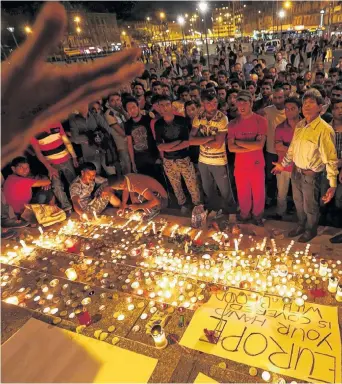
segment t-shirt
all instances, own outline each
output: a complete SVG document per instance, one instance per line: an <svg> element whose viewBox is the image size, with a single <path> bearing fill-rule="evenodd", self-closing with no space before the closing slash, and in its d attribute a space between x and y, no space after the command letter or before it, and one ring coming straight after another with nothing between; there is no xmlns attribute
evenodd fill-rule
<svg viewBox="0 0 342 384"><path fill-rule="evenodd" d="M130 118L125 124L125 131L126 135L132 137L133 146L135 154L147 156L157 158L157 150L150 125L152 118L148 115L142 115L140 120L137 122Z"/></svg>
<svg viewBox="0 0 342 384"><path fill-rule="evenodd" d="M170 143L179 140L184 141L189 140L189 125L188 121L184 117L178 116L174 116L173 122L168 123L161 117L155 124L156 141L157 145L164 143ZM185 149L177 150L172 152L164 151L164 158L172 160L178 159L182 159L189 156L189 148L183 148Z"/></svg>
<svg viewBox="0 0 342 384"><path fill-rule="evenodd" d="M32 178L24 177L19 176L14 174L9 175L4 184L3 191L8 205L12 207L15 213L19 214L23 212L25 208L25 204L29 204L32 197L32 187L37 180Z"/></svg>
<svg viewBox="0 0 342 384"><path fill-rule="evenodd" d="M193 128L198 128L199 136L203 137L214 136L220 133L227 133L228 129L228 117L218 110L213 118L209 120L206 117L205 111L193 120ZM225 141L222 145L220 148L211 148L205 145L200 145L200 151L199 162L210 165L227 165L227 158L225 146Z"/></svg>
<svg viewBox="0 0 342 384"><path fill-rule="evenodd" d="M256 141L258 136L263 135L267 135L267 120L263 117L253 113L250 117L246 119L242 119L238 117L230 122L229 126L228 135L228 139L243 140L252 142ZM243 153L236 153L235 160L235 168L245 168L247 169L256 166L265 167L265 161L263 152L262 148L257 150Z"/></svg>
<svg viewBox="0 0 342 384"><path fill-rule="evenodd" d="M290 144L292 140L294 133L294 129L289 125L287 120L286 120L280 124L276 127L275 136L275 142L280 142L284 145L288 147L289 147ZM282 162L283 159L286 153L287 152L285 152L278 155L278 162ZM285 171L291 172L292 170L292 164L285 168Z"/></svg>
<svg viewBox="0 0 342 384"><path fill-rule="evenodd" d="M277 126L286 120L285 109L281 110L279 110L273 105L271 105L264 108L264 117L267 119L268 123L267 139L266 144L266 148L267 152L274 154L276 154L274 142L275 134L275 130Z"/></svg>
<svg viewBox="0 0 342 384"><path fill-rule="evenodd" d="M51 164L60 164L65 162L70 159L70 155L61 137L66 134L60 122L56 123L52 124L45 130L39 133L33 138L31 140L31 144L38 144L41 151L44 156Z"/></svg>
<svg viewBox="0 0 342 384"><path fill-rule="evenodd" d="M87 206L88 206L92 199L92 194L95 190L96 188L96 184L102 184L104 183L108 180L104 178L99 176L96 176L95 181L94 181L89 184L87 184L83 183L80 176L78 176L71 184L69 190L71 199L78 196L80 199L79 203L82 209L85 210Z"/></svg>

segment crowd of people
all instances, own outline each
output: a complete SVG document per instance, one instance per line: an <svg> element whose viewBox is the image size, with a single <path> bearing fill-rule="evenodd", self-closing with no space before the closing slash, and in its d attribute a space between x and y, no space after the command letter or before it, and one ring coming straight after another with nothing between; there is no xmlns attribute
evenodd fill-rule
<svg viewBox="0 0 342 384"><path fill-rule="evenodd" d="M16 157L3 172L5 177L2 190L2 237L11 237L13 229L30 225L20 218L27 204L57 204L66 212L75 211L81 218L100 213L110 204L122 212L126 209L137 210L142 209L152 217L174 199L182 213L190 216L191 208L203 204L213 219L225 214L237 214L238 221L263 226L265 219L283 220L287 214L297 214L298 227L289 233L289 237L300 236L298 241L307 242L316 236L319 224L342 227L342 63L326 72L323 61L302 57L303 47L295 47L290 56L286 50L277 52L274 65L267 66L265 60L243 55L242 49L222 48L207 69L204 61L183 54L174 62L167 52L155 57L141 76L104 99L94 101L73 112L67 121L57 121L33 137L24 156ZM276 212L265 217L264 209L275 205ZM342 242L341 234L331 241Z"/></svg>

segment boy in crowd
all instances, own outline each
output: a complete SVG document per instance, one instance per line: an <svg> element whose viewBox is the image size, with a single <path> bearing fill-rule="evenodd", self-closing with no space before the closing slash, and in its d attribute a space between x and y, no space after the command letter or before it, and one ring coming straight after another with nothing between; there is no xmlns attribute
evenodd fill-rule
<svg viewBox="0 0 342 384"><path fill-rule="evenodd" d="M11 162L11 167L13 174L9 175L4 184L3 191L7 204L13 208L14 212L18 215L22 214L25 209L25 204L49 204L54 202L54 195L51 189L51 181L47 178L34 178L31 174L29 163L25 157L17 157ZM32 188L42 188L33 194Z"/></svg>

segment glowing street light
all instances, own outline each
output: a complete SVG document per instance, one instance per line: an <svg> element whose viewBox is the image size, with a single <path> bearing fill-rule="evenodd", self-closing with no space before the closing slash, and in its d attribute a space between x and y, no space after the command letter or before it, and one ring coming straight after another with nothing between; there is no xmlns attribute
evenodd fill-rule
<svg viewBox="0 0 342 384"><path fill-rule="evenodd" d="M152 18L148 17L145 19L149 22L151 19Z"/></svg>
<svg viewBox="0 0 342 384"><path fill-rule="evenodd" d="M286 1L284 4L284 6L287 10L288 9L291 7L291 2L290 1Z"/></svg>
<svg viewBox="0 0 342 384"><path fill-rule="evenodd" d="M185 24L185 20L183 16L178 16L177 21L179 25L183 26Z"/></svg>
<svg viewBox="0 0 342 384"><path fill-rule="evenodd" d="M81 33L81 29L82 28L78 27L77 26L76 31L78 34Z"/></svg>
<svg viewBox="0 0 342 384"><path fill-rule="evenodd" d="M24 29L27 34L31 34L32 33L32 29L28 26L24 26L26 27Z"/></svg>
<svg viewBox="0 0 342 384"><path fill-rule="evenodd" d="M208 4L205 2L200 2L198 6L200 11L203 13L207 13L206 12L208 9Z"/></svg>
<svg viewBox="0 0 342 384"><path fill-rule="evenodd" d="M321 28L323 27L324 19L325 10L322 9L320 12L320 28Z"/></svg>
<svg viewBox="0 0 342 384"><path fill-rule="evenodd" d="M165 18L165 13L164 12L160 12L160 18L163 19Z"/></svg>
<svg viewBox="0 0 342 384"><path fill-rule="evenodd" d="M16 47L18 47L18 43L14 34L14 27L7 27L7 29L12 35L14 41L16 45Z"/></svg>
<svg viewBox="0 0 342 384"><path fill-rule="evenodd" d="M282 33L283 18L285 17L285 12L284 10L280 10L279 13L279 17L281 20L281 35Z"/></svg>
<svg viewBox="0 0 342 384"><path fill-rule="evenodd" d="M79 23L80 23L81 20L79 16L77 16L74 18L74 22Z"/></svg>
<svg viewBox="0 0 342 384"><path fill-rule="evenodd" d="M126 36L126 32L124 31L122 31L122 35L125 36Z"/></svg>

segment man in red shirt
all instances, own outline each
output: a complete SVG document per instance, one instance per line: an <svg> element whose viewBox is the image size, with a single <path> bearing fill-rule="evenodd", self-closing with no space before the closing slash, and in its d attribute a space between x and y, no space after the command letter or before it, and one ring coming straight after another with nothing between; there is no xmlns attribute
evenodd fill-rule
<svg viewBox="0 0 342 384"><path fill-rule="evenodd" d="M253 101L252 95L249 91L243 90L238 93L236 103L239 112L239 116L230 122L228 128L228 146L230 151L236 153L235 162L235 172L234 172L237 189L238 199L241 212L240 219L243 222L247 222L252 214L256 225L263 226L262 217L264 209L265 199L265 161L263 153L263 148L266 140L267 128L267 119L252 112Z"/></svg>
<svg viewBox="0 0 342 384"><path fill-rule="evenodd" d="M282 162L285 155L292 140L295 128L301 119L299 114L300 114L301 103L299 98L292 97L285 100L285 110L286 120L277 126L275 132L275 147L278 157L278 162ZM284 168L284 171L276 175L277 179L277 187L278 191L277 200L277 209L276 214L267 216L269 219L278 220L282 220L287 208L287 197L293 165L292 164Z"/></svg>
<svg viewBox="0 0 342 384"><path fill-rule="evenodd" d="M72 145L65 132L60 122L51 125L31 139L31 145L32 145L37 157L46 168L48 170L50 179L51 179L54 192L63 210L68 211L72 209L72 206L65 193L63 184L61 180L61 175L62 173L70 185L76 177L76 175L74 167L78 168L78 164L76 155Z"/></svg>
<svg viewBox="0 0 342 384"><path fill-rule="evenodd" d="M3 189L7 204L12 207L15 213L19 215L25 210L25 204L35 203L42 204L47 204L51 202L54 196L51 190L51 181L48 179L37 179L30 176L30 167L26 158L24 157L18 157L13 160L11 166L13 172L5 181ZM36 187L42 187L42 190L39 190L33 197L32 188Z"/></svg>

